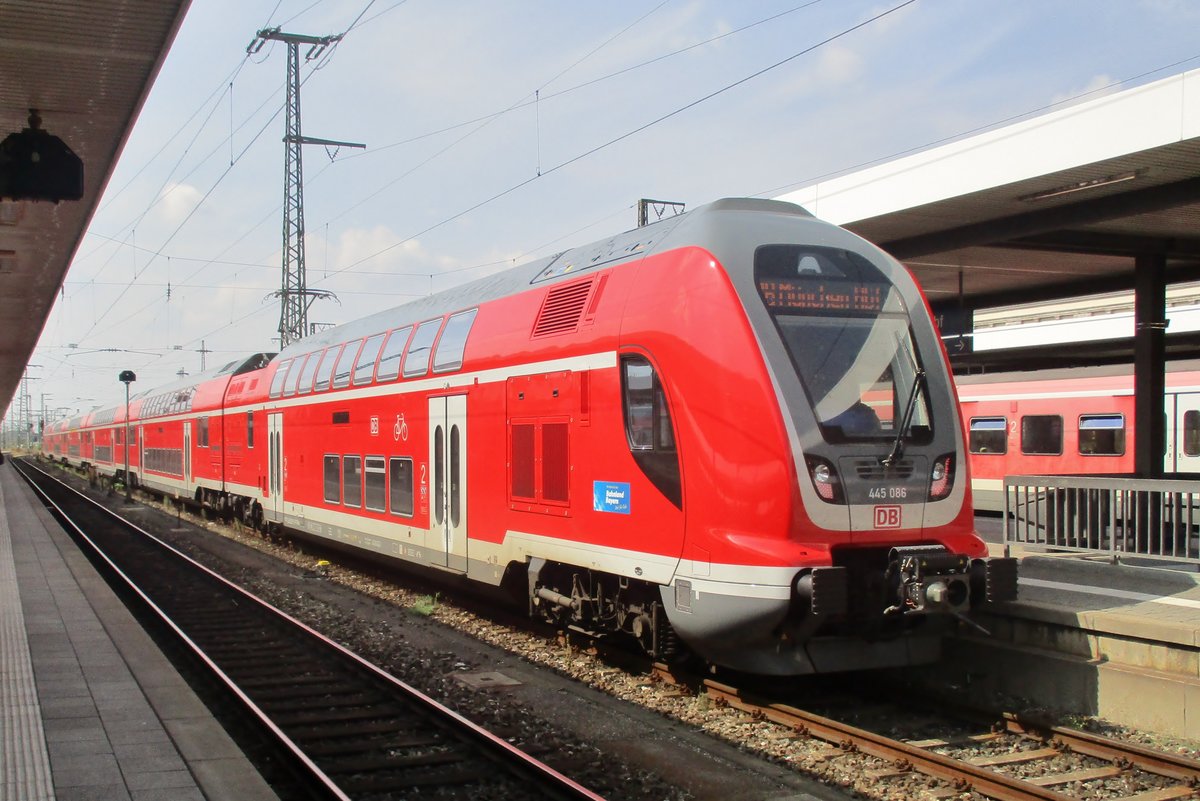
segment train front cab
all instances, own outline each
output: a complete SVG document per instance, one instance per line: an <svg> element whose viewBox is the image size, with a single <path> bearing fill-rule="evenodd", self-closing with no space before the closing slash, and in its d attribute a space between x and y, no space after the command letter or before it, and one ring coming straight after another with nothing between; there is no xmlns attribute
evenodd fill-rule
<svg viewBox="0 0 1200 801"><path fill-rule="evenodd" d="M1015 562L986 559L986 545L975 535L957 405L944 354L922 297L902 266L856 237L815 220L793 220L764 245L730 242L714 251L724 265L760 346L766 387L778 398L779 462L791 465L787 489L764 462L752 465L775 496L750 499L762 509L773 509L774 530L751 530L735 521L701 532L688 516L689 555L711 553L711 563L686 559L662 599L675 630L713 662L760 674L793 674L924 663L938 658L945 626L980 602L1015 597ZM740 437L769 439L767 422L751 411L761 425ZM757 486L748 482L739 489L754 494ZM748 645L774 641L774 649ZM781 499L788 510L780 523Z"/></svg>

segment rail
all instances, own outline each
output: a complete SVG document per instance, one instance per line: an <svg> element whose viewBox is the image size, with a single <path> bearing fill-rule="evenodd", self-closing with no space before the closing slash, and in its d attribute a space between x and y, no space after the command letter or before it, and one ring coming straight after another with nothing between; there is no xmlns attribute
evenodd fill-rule
<svg viewBox="0 0 1200 801"><path fill-rule="evenodd" d="M1011 476L1004 479L1005 543L1006 554L1015 543L1026 548L1108 555L1114 562L1133 557L1194 564L1200 561L1200 479L1143 479L1113 476Z"/></svg>

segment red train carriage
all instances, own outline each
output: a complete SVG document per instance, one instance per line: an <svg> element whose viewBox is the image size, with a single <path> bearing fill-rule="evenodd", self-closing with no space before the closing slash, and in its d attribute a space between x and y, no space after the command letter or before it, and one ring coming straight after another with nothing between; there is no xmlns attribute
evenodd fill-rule
<svg viewBox="0 0 1200 801"><path fill-rule="evenodd" d="M1010 475L1061 475L1130 474L1134 472L1134 395L1131 365L1065 369L961 377L957 383L968 435L975 506L980 509L998 511L1003 510L1003 478ZM1164 458L1164 470L1169 473L1200 473L1200 362L1182 361L1168 364L1164 412L1167 422L1167 452Z"/></svg>
<svg viewBox="0 0 1200 801"><path fill-rule="evenodd" d="M901 265L863 241L790 205L767 201L725 200L660 223L557 255L294 343L263 369L246 369L227 383L220 415L223 446L222 491L250 515L304 534L522 591L534 612L584 629L626 631L664 657L683 646L719 665L763 673L791 674L921 662L937 657L942 625L975 603L1016 593L1011 560L990 560L974 531L962 432L946 361L919 292ZM197 417L197 409L173 410L161 421L142 406L143 446L187 452L188 427L171 439L168 424Z"/></svg>

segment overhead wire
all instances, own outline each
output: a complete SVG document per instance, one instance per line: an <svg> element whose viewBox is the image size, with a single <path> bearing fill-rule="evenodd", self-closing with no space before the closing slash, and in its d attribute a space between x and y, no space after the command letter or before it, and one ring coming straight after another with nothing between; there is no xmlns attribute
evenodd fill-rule
<svg viewBox="0 0 1200 801"><path fill-rule="evenodd" d="M662 0L664 1L649 12L644 14L632 23L624 28L616 34L610 37L600 45L590 51L581 58L561 71L548 81L545 85L548 85L555 80L556 80L587 59L593 55L605 46L613 41L623 33L629 30L645 19L667 3L670 0ZM487 125L486 121L485 124L467 134L443 148L431 157L415 167L404 175L401 179L422 166L428 163L438 156L446 152L457 144L480 130ZM367 5L352 24L346 30L347 33L359 25L359 21L375 1L376 0L369 0ZM376 193L361 201L342 213L339 217L350 211L351 209L356 208L374 197L384 190L380 189ZM135 312L134 311L134 316L138 315L145 311L158 301L152 301L152 302L142 307ZM191 279L200 272L198 270L176 286L186 286ZM389 11L404 3L397 3L385 11ZM314 68L314 71L324 65L324 62ZM370 19L374 20L381 16L383 12L380 14ZM305 80L313 74L310 71L309 76L306 76ZM161 251L161 246L160 248L156 255ZM279 210L277 206L276 211ZM336 217L331 219L338 219ZM170 237L173 238L174 234ZM432 281L432 276L430 276L430 277ZM277 117L278 112L276 114Z"/></svg>
<svg viewBox="0 0 1200 801"><path fill-rule="evenodd" d="M635 64L580 83L558 91L540 95L539 101L553 100L582 89L663 61L701 47L741 33L820 3L825 0L811 0L802 4L754 22ZM510 107L384 145L374 146L368 151L348 155L345 160L361 159L375 155L387 150L443 134L460 128L507 114L534 105L536 100L525 99ZM562 73L543 85L543 89L559 77Z"/></svg>
<svg viewBox="0 0 1200 801"><path fill-rule="evenodd" d="M505 111L478 119L481 124L459 137L400 175L384 184L368 195L336 215L325 220L325 224L338 220L381 194L387 190L481 131L501 117L524 104L527 94L511 105ZM665 6L671 0L663 0L659 4L596 46L541 85L534 95L588 59Z"/></svg>
<svg viewBox="0 0 1200 801"><path fill-rule="evenodd" d="M141 275L147 270L154 259L163 256L163 252L195 214L229 174L237 163L257 141L285 108L286 103L277 108L270 118L264 124L237 156L231 159L231 163L222 172L215 181L160 246L152 252L151 258L133 277L119 294L117 298L109 308L93 321L92 325L83 336L90 336L96 328L119 303ZM368 3L342 35L342 37L359 24L364 14L374 4L375 0L368 0ZM308 73L301 81L302 85L324 64L319 64L311 67ZM213 262L209 261L204 264L184 280L184 285L198 274L206 266ZM134 312L132 316L136 316L157 303L157 298ZM201 163L205 161L218 151L223 150L224 142L221 142ZM309 10L322 0L318 0L303 11L295 15L289 20L294 19ZM265 100L254 113L257 114L266 104ZM396 7L401 4L396 4L392 8ZM382 15L376 15L376 19Z"/></svg>
<svg viewBox="0 0 1200 801"><path fill-rule="evenodd" d="M634 129L554 166L538 175L528 178L445 219L348 265L331 271L327 277L334 277L351 270L357 266L429 232L435 230L524 187L543 176L551 174L594 154L743 84L883 18L917 1L906 0L901 3L766 67L718 89ZM205 336L209 336L229 326L253 316L262 309L253 311ZM568 70L564 71L550 80L555 80ZM311 283L320 283L328 279L320 279Z"/></svg>
<svg viewBox="0 0 1200 801"><path fill-rule="evenodd" d="M351 270L358 265L384 254L414 239L446 225L521 189L538 180L561 170L744 84L892 14L916 2L916 0L905 0L900 3L861 22L843 30L770 65L743 77L639 126L513 185L409 236L332 272L331 275L337 275Z"/></svg>

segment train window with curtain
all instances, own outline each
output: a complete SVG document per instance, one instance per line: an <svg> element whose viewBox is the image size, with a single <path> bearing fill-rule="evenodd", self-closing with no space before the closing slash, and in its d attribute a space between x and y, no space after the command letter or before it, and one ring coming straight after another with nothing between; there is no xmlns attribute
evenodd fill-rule
<svg viewBox="0 0 1200 801"><path fill-rule="evenodd" d="M404 358L403 367L403 376L407 378L423 376L428 371L431 349L442 321L438 318L420 324L415 333Z"/></svg>
<svg viewBox="0 0 1200 801"><path fill-rule="evenodd" d="M389 335L381 351L376 379L379 382L390 381L395 379L399 376L400 360L409 336L412 331L412 325L392 331Z"/></svg>
<svg viewBox="0 0 1200 801"><path fill-rule="evenodd" d="M680 472L673 428L666 398L657 374L648 360L640 356L623 356L622 361L623 402L627 442L637 464L656 487L676 506L682 508L682 498Z"/></svg>
<svg viewBox="0 0 1200 801"><path fill-rule="evenodd" d="M269 392L270 398L277 398L281 396L284 382L291 363L290 359L279 364L273 377Z"/></svg>
<svg viewBox="0 0 1200 801"><path fill-rule="evenodd" d="M1125 454L1125 422L1122 414L1095 414L1091 415L1081 415L1078 422L1079 426L1078 448L1081 455L1102 455L1106 456L1121 455Z"/></svg>
<svg viewBox="0 0 1200 801"><path fill-rule="evenodd" d="M343 504L348 507L360 507L362 503L362 459L358 456L343 456L342 469Z"/></svg>
<svg viewBox="0 0 1200 801"><path fill-rule="evenodd" d="M353 382L356 386L370 383L375 371L375 364L381 348L385 334L381 333L367 338L356 362L353 375Z"/></svg>
<svg viewBox="0 0 1200 801"><path fill-rule="evenodd" d="M433 361L433 371L437 373L460 369L462 365L466 341L477 312L477 308L452 315L448 318L445 328L438 342Z"/></svg>
<svg viewBox="0 0 1200 801"><path fill-rule="evenodd" d="M331 385L334 368L342 348L342 346L334 346L327 350L320 364L316 380L314 386L314 391L321 391L329 389Z"/></svg>
<svg viewBox="0 0 1200 801"><path fill-rule="evenodd" d="M412 517L414 513L413 459L409 458L392 458L390 462L389 480L390 498L390 511L394 514L407 517Z"/></svg>
<svg viewBox="0 0 1200 801"><path fill-rule="evenodd" d="M359 339L347 344L337 362L333 378L333 388L337 389L349 386L355 358L363 340Z"/></svg>
<svg viewBox="0 0 1200 801"><path fill-rule="evenodd" d="M336 504L341 503L340 466L340 457L336 455L325 455L323 466L324 499L327 503Z"/></svg>
<svg viewBox="0 0 1200 801"><path fill-rule="evenodd" d="M974 417L970 420L969 443L969 451L974 454L999 455L1005 454L1007 450L1007 420L1003 417Z"/></svg>
<svg viewBox="0 0 1200 801"><path fill-rule="evenodd" d="M1022 453L1028 455L1062 455L1062 417L1058 415L1028 415L1021 418L1021 443Z"/></svg>
<svg viewBox="0 0 1200 801"><path fill-rule="evenodd" d="M367 456L365 462L365 507L369 510L381 512L385 511L386 493L386 460L382 457Z"/></svg>
<svg viewBox="0 0 1200 801"><path fill-rule="evenodd" d="M1184 428L1183 448L1186 456L1200 456L1200 411L1194 410L1189 410L1185 412L1183 420Z"/></svg>
<svg viewBox="0 0 1200 801"><path fill-rule="evenodd" d="M253 412L248 412L246 415L247 448L251 449L254 448L254 421Z"/></svg>
<svg viewBox="0 0 1200 801"><path fill-rule="evenodd" d="M204 448L209 447L209 418L205 416L197 419L197 446Z"/></svg>

